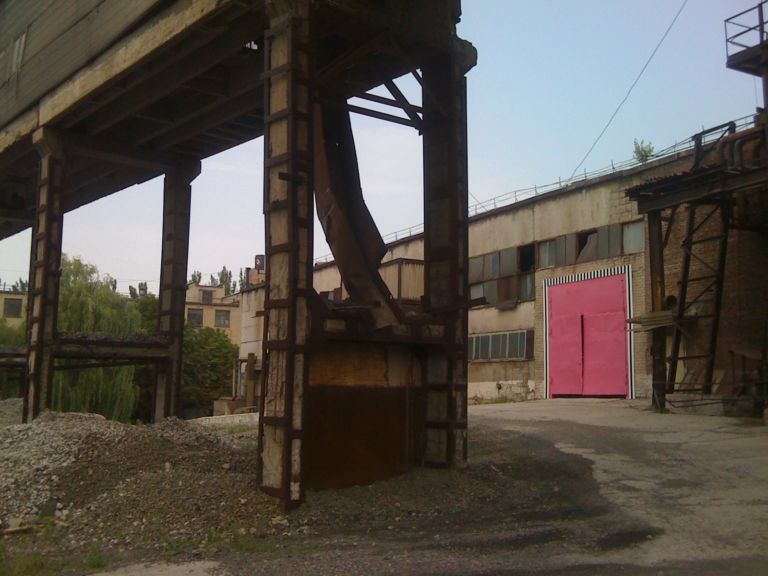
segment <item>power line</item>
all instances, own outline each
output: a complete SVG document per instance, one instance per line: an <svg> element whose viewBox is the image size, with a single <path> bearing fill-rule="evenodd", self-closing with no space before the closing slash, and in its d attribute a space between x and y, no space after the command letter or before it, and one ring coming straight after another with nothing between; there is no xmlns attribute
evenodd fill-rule
<svg viewBox="0 0 768 576"><path fill-rule="evenodd" d="M608 121L587 152L573 171L568 181L573 179L575 175L589 156L607 130L618 113L624 104L628 99L634 88L642 76L659 49L674 25L689 0L683 0L682 4L646 62L629 88L627 92L612 114Z"/></svg>

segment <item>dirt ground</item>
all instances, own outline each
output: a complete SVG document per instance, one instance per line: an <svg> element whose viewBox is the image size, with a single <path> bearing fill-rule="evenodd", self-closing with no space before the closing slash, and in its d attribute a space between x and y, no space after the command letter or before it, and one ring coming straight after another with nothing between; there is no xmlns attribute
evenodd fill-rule
<svg viewBox="0 0 768 576"><path fill-rule="evenodd" d="M49 501L39 506L38 517L24 519L30 530L5 537L0 545L0 574L222 575L283 574L694 574L768 574L768 456L768 433L763 422L715 417L652 414L642 401L562 400L474 406L470 410L470 463L465 469L452 471L422 469L366 487L309 493L304 507L284 517L270 500L257 492L252 474L253 432L242 428L211 433L180 422L115 431L87 436L70 464L42 474L51 480ZM35 431L16 426L0 430L0 466L5 466L17 438ZM70 426L66 419L54 419L40 427Z"/></svg>

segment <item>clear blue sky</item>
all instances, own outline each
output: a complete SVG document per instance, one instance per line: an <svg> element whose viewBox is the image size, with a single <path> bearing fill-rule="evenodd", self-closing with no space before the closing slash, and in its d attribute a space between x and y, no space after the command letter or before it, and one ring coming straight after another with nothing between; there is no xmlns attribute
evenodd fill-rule
<svg viewBox="0 0 768 576"><path fill-rule="evenodd" d="M470 192L481 201L517 189L568 178L625 94L681 4L683 0L465 0L459 34L477 46L478 66L469 73L469 126ZM633 138L649 141L660 149L705 128L752 113L762 94L752 77L725 69L724 19L756 4L757 0L689 0L679 19L614 122L584 165L589 172L632 157ZM262 142L261 138L208 160L193 187L193 212L189 270L201 270L206 277L224 265L235 271L252 264L253 255L263 252L262 179ZM155 291L159 273L162 183L158 180L123 191L65 216L64 252L82 257L118 279L120 292L145 279ZM355 127L365 197L383 235L422 222L421 171L421 140L412 129L357 117ZM7 282L28 274L29 232L0 242L0 278ZM318 257L328 251L317 225L315 253ZM414 101L419 101L412 82L401 82Z"/></svg>

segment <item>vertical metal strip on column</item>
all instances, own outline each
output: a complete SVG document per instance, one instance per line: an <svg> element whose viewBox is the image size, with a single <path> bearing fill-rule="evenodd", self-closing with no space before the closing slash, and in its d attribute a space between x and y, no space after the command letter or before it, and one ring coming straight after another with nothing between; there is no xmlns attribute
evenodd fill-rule
<svg viewBox="0 0 768 576"><path fill-rule="evenodd" d="M653 312L659 312L663 310L665 294L664 262L664 246L662 230L662 216L660 211L653 211L648 214L649 264L651 291L651 308ZM651 355L652 359L652 406L656 411L665 411L667 379L666 372L666 325L652 329Z"/></svg>
<svg viewBox="0 0 768 576"><path fill-rule="evenodd" d="M424 98L424 181L425 255L425 307L445 329L443 346L433 347L428 351L425 371L427 402L425 461L428 465L453 466L466 461L467 368L466 347L467 323L467 252L468 240L467 199L468 191L466 143L466 84L464 76L458 70L450 52L432 54L423 68Z"/></svg>
<svg viewBox="0 0 768 576"><path fill-rule="evenodd" d="M156 387L154 420L158 421L173 415L180 415L181 410L180 399L182 364L182 354L187 273L191 208L191 183L200 171L200 164L193 162L186 166L174 167L166 173L164 183L162 246L158 322L158 332L168 339L168 356L158 368Z"/></svg>
<svg viewBox="0 0 768 576"><path fill-rule="evenodd" d="M65 176L65 161L61 144L56 137L43 127L33 134L33 141L40 155L40 169L37 193L37 204L31 242L28 313L28 361L29 383L27 390L24 419L28 421L37 417L42 409L50 409L52 392L54 363L52 347L56 334L61 258L62 234L63 223L61 201Z"/></svg>
<svg viewBox="0 0 768 576"><path fill-rule="evenodd" d="M309 32L307 19L291 17L275 23L265 34L265 150L264 208L266 224L266 271L263 361L265 376L262 381L262 401L260 405L261 490L279 497L286 508L294 506L304 499L302 435L304 396L308 380L307 342L311 328L308 297L312 284L312 125L311 120Z"/></svg>

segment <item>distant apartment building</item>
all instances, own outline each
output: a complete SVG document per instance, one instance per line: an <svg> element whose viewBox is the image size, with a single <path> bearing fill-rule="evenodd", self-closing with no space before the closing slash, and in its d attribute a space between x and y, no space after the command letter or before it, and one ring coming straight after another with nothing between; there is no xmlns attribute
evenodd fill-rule
<svg viewBox="0 0 768 576"><path fill-rule="evenodd" d="M239 346L240 342L240 294L234 294L226 295L224 285L212 286L203 285L191 281L187 286L185 309L186 323L191 326L215 328L226 333L232 343Z"/></svg>
<svg viewBox="0 0 768 576"><path fill-rule="evenodd" d="M9 289L0 289L0 319L3 319L10 327L19 327L23 322L26 311L27 293L20 291Z"/></svg>

